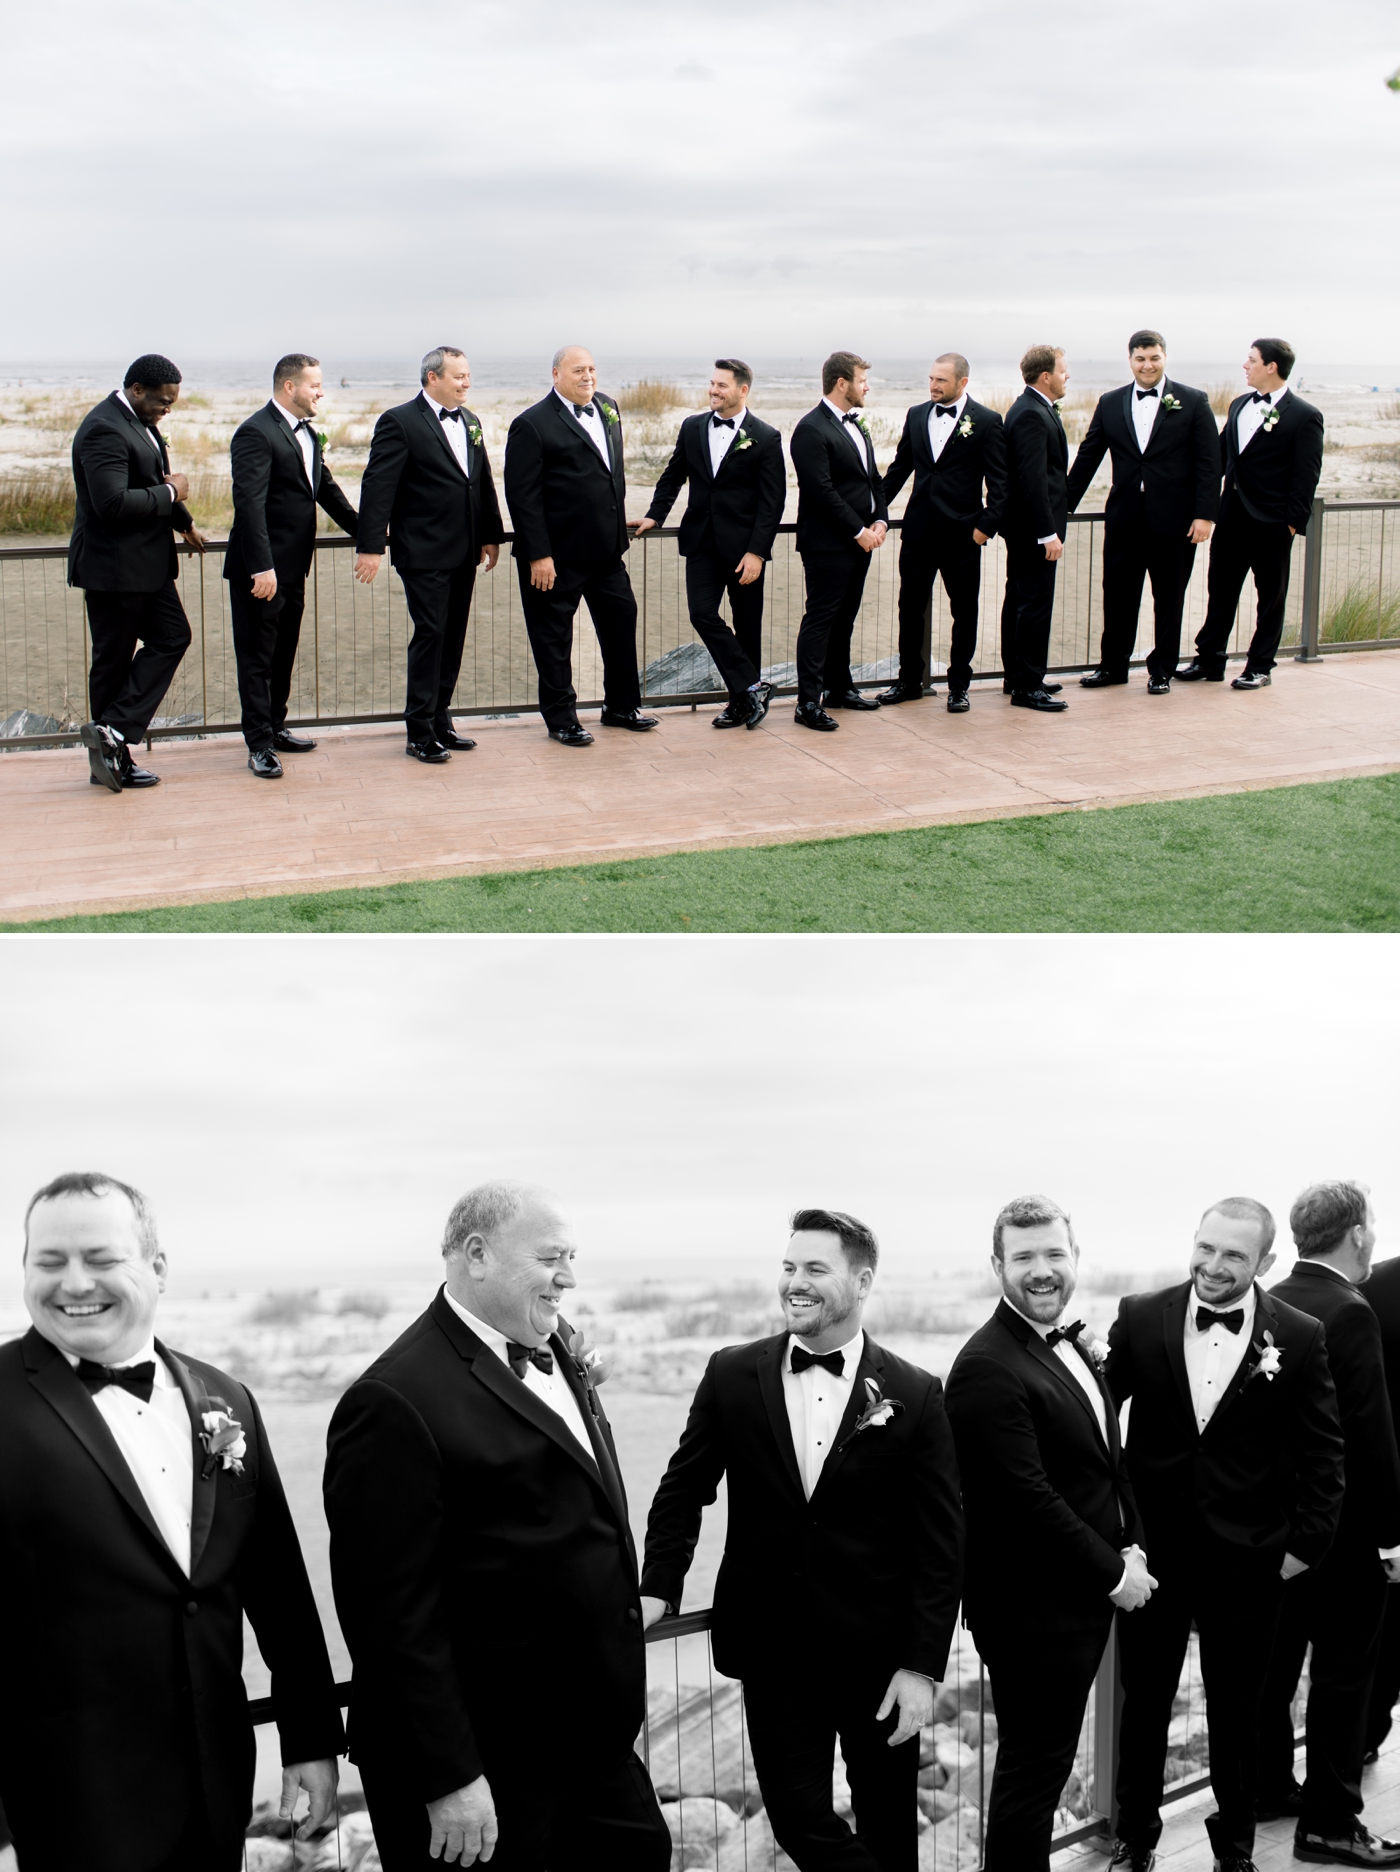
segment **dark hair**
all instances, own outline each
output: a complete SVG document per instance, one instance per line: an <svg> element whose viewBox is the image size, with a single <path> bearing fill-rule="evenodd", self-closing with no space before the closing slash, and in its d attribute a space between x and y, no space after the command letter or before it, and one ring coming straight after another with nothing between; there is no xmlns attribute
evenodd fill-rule
<svg viewBox="0 0 1400 1872"><path fill-rule="evenodd" d="M713 369L730 371L737 383L747 388L751 388L753 381L753 372L750 366L740 360L731 358L719 358L714 361Z"/></svg>
<svg viewBox="0 0 1400 1872"><path fill-rule="evenodd" d="M27 1207L24 1220L25 1252L27 1256L29 1220L34 1208L41 1203L71 1194L99 1197L115 1191L124 1195L129 1201L134 1213L143 1256L149 1260L159 1251L154 1213L148 1200L140 1191L120 1180L100 1172L71 1172L59 1175L35 1193Z"/></svg>
<svg viewBox="0 0 1400 1872"><path fill-rule="evenodd" d="M123 380L123 389L137 384L144 388L167 384L178 384L183 380L180 371L171 360L159 354L144 354L130 365Z"/></svg>
<svg viewBox="0 0 1400 1872"><path fill-rule="evenodd" d="M1160 333L1146 328L1133 333L1128 342L1128 351L1130 355L1136 348L1149 349L1155 347L1161 348L1165 353L1166 349L1165 339Z"/></svg>
<svg viewBox="0 0 1400 1872"><path fill-rule="evenodd" d="M1294 1202L1289 1217L1290 1228L1298 1255L1306 1257L1324 1254L1336 1247L1350 1230L1365 1223L1369 1207L1366 1187L1354 1181L1330 1180L1311 1186L1303 1191Z"/></svg>
<svg viewBox="0 0 1400 1872"><path fill-rule="evenodd" d="M1050 1199L1041 1195L1029 1195L1013 1199L1002 1208L995 1220L993 1230L993 1256L999 1263L1004 1257L1004 1232L1007 1227L1033 1227L1061 1219L1066 1225L1070 1246L1077 1251L1077 1243L1069 1214Z"/></svg>
<svg viewBox="0 0 1400 1872"><path fill-rule="evenodd" d="M1063 349L1046 344L1030 346L1020 361L1020 370L1025 384L1032 385L1041 374L1054 370L1056 360L1064 355Z"/></svg>
<svg viewBox="0 0 1400 1872"><path fill-rule="evenodd" d="M1289 377L1296 361L1296 354L1293 347L1285 340L1274 338L1261 338L1253 341L1253 348L1259 352L1261 359L1266 365L1275 363L1280 377L1285 380Z"/></svg>
<svg viewBox="0 0 1400 1872"><path fill-rule="evenodd" d="M306 369L319 367L320 360L307 354L291 353L282 357L275 366L273 376L273 386L274 390L290 378L299 377Z"/></svg>
<svg viewBox="0 0 1400 1872"><path fill-rule="evenodd" d="M1231 1219L1254 1220L1259 1227L1261 1239L1260 1258L1271 1249L1276 1233L1276 1224L1271 1212L1261 1203L1254 1199L1242 1197L1231 1197L1211 1204L1202 1214L1198 1229L1209 1214L1219 1213Z"/></svg>
<svg viewBox="0 0 1400 1872"><path fill-rule="evenodd" d="M844 1212L815 1207L796 1210L790 1217L790 1228L794 1233L802 1231L829 1231L837 1234L848 1262L855 1271L867 1266L874 1272L878 1262L879 1248L874 1232L859 1220Z"/></svg>
<svg viewBox="0 0 1400 1872"><path fill-rule="evenodd" d="M822 390L824 395L829 395L841 378L853 382L857 370L870 369L869 362L853 352L847 351L835 351L827 358L822 367Z"/></svg>
<svg viewBox="0 0 1400 1872"><path fill-rule="evenodd" d="M970 377L970 366L966 357L956 353L944 353L938 355L933 362L937 363L948 362L953 365L956 379L961 380Z"/></svg>

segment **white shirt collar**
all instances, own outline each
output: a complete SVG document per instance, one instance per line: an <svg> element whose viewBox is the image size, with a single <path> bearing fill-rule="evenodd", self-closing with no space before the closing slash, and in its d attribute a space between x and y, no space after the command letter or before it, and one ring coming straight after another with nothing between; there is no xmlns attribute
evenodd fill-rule
<svg viewBox="0 0 1400 1872"><path fill-rule="evenodd" d="M141 425L146 427L155 445L159 447L159 437L155 425L150 424L136 412L126 396L124 389L118 389L115 393L118 399Z"/></svg>
<svg viewBox="0 0 1400 1872"><path fill-rule="evenodd" d="M295 433L298 426L304 419L294 412L287 410L274 396L271 400L272 406L285 420Z"/></svg>
<svg viewBox="0 0 1400 1872"><path fill-rule="evenodd" d="M850 1378L863 1350L864 1332L862 1327L853 1338L840 1347L832 1349L841 1354L843 1361L843 1378ZM785 1354L785 1369L791 1372L792 1366L791 1361L793 1345L802 1345L804 1350L812 1350L796 1335L789 1332L787 1348Z"/></svg>
<svg viewBox="0 0 1400 1872"><path fill-rule="evenodd" d="M1261 394L1268 396L1271 407L1277 408L1288 393L1289 385L1285 380L1274 392ZM1253 402L1253 398L1257 393L1251 388L1250 393L1250 407L1257 407Z"/></svg>
<svg viewBox="0 0 1400 1872"><path fill-rule="evenodd" d="M824 395L821 400L826 406L844 425L846 416L850 415L856 418L856 426L858 427L863 411L858 407L848 412L842 410L828 397Z"/></svg>
<svg viewBox="0 0 1400 1872"><path fill-rule="evenodd" d="M1053 409L1055 407L1055 403L1053 399L1047 396L1034 385L1026 387L1030 389Z"/></svg>
<svg viewBox="0 0 1400 1872"><path fill-rule="evenodd" d="M1198 1296L1192 1283L1188 1297L1187 1316L1187 1332L1198 1334L1196 1322L1197 1310L1204 1305L1214 1312L1227 1312L1239 1309L1243 1311L1244 1316L1240 1332L1243 1337L1248 1337L1256 1310L1257 1288L1252 1282L1246 1293L1235 1300L1220 1304L1202 1301Z"/></svg>
<svg viewBox="0 0 1400 1872"><path fill-rule="evenodd" d="M490 1349L505 1357L507 1344L512 1343L506 1335L473 1313L465 1306L456 1300L444 1285L444 1297L457 1315Z"/></svg>
<svg viewBox="0 0 1400 1872"><path fill-rule="evenodd" d="M964 392L952 401L954 413L952 420L956 422L962 415L968 399L968 391ZM931 400L934 415L940 407L947 407L935 398Z"/></svg>
<svg viewBox="0 0 1400 1872"><path fill-rule="evenodd" d="M554 386L554 392L571 416L581 409L592 410L596 416L597 412L591 399L583 405L579 405Z"/></svg>
<svg viewBox="0 0 1400 1872"><path fill-rule="evenodd" d="M444 410L446 407L433 398L424 387L421 393L423 399L434 413ZM458 411L452 412L463 418L463 412L459 405Z"/></svg>
<svg viewBox="0 0 1400 1872"><path fill-rule="evenodd" d="M119 1362L97 1361L109 1365L109 1369L120 1370L146 1362L152 1362L155 1368L154 1383L161 1388L168 1388L174 1385L175 1380L158 1354L153 1337L133 1356ZM80 1355L70 1353L64 1350L63 1355L75 1371L80 1363Z"/></svg>

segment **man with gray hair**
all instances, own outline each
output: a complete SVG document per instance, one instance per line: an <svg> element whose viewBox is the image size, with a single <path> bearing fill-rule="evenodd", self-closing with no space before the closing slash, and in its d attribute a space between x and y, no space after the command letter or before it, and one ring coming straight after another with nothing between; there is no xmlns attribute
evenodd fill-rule
<svg viewBox="0 0 1400 1872"><path fill-rule="evenodd" d="M453 1207L444 1235L445 1282L429 1307L344 1394L330 1424L325 1486L335 1600L356 1673L351 1738L385 1872L429 1872L429 1867L493 1860L500 1872L537 1872L566 1863L588 1872L667 1872L671 1839L634 1744L646 1714L646 1668L637 1565L616 1451L586 1347L560 1315L564 1296L575 1286L573 1233L553 1197L530 1185L495 1181L473 1188ZM563 1711L571 1684L580 1716L543 1763L544 1722Z"/></svg>

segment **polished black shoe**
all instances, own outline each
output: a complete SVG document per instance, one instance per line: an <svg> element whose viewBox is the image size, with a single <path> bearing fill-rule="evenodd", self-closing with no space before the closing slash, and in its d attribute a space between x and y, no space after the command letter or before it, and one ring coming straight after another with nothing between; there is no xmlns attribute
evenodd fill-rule
<svg viewBox="0 0 1400 1872"><path fill-rule="evenodd" d="M897 681L889 688L879 693L876 699L879 707L891 706L923 699L924 692L921 685Z"/></svg>
<svg viewBox="0 0 1400 1872"><path fill-rule="evenodd" d="M454 751L469 751L477 747L474 739L459 734L451 726L444 729L435 729L435 736L440 745Z"/></svg>
<svg viewBox="0 0 1400 1872"><path fill-rule="evenodd" d="M1213 1872L1259 1872L1253 1857L1247 1853L1233 1852L1217 1852L1212 1860Z"/></svg>
<svg viewBox="0 0 1400 1872"><path fill-rule="evenodd" d="M947 699L947 711L951 713L969 712L970 704L968 693L965 689L961 690L950 688Z"/></svg>
<svg viewBox="0 0 1400 1872"><path fill-rule="evenodd" d="M1175 680L1185 682L1209 681L1224 682L1224 668L1216 672L1202 664L1199 658L1194 658L1183 668L1179 668L1175 674Z"/></svg>
<svg viewBox="0 0 1400 1872"><path fill-rule="evenodd" d="M160 784L160 776L152 771L132 763L129 754L122 773L122 785L124 789L134 789L147 788Z"/></svg>
<svg viewBox="0 0 1400 1872"><path fill-rule="evenodd" d="M773 685L761 682L757 687L747 692L750 702L750 709L744 720L744 727L749 730L757 728L766 717L770 705L773 692Z"/></svg>
<svg viewBox="0 0 1400 1872"><path fill-rule="evenodd" d="M405 750L407 755L427 764L443 764L450 760L451 754L434 738L430 737L419 741L407 741Z"/></svg>
<svg viewBox="0 0 1400 1872"><path fill-rule="evenodd" d="M1256 690L1271 685L1271 674L1266 671L1253 671L1247 669L1230 683L1233 690Z"/></svg>
<svg viewBox="0 0 1400 1872"><path fill-rule="evenodd" d="M81 725L79 732L82 744L88 749L91 778L94 782L116 792L122 791L122 773L126 749L124 740L105 724L90 720Z"/></svg>
<svg viewBox="0 0 1400 1872"><path fill-rule="evenodd" d="M575 721L562 728L549 730L549 736L564 745L572 747L584 747L593 744L594 736Z"/></svg>
<svg viewBox="0 0 1400 1872"><path fill-rule="evenodd" d="M285 728L275 731L273 745L274 751L289 753L302 753L316 750L317 742L312 738L295 734Z"/></svg>
<svg viewBox="0 0 1400 1872"><path fill-rule="evenodd" d="M274 751L270 748L250 751L247 764L251 772L257 777L271 779L283 777L283 769Z"/></svg>
<svg viewBox="0 0 1400 1872"><path fill-rule="evenodd" d="M1048 688L1043 687L1032 690L1012 692L1010 705L1045 712L1061 712L1066 710L1068 705L1065 701L1057 700Z"/></svg>
<svg viewBox="0 0 1400 1872"><path fill-rule="evenodd" d="M748 702L732 698L723 708L718 711L712 722L712 727L721 730L741 727L746 723L749 712Z"/></svg>
<svg viewBox="0 0 1400 1872"><path fill-rule="evenodd" d="M1147 685L1147 694L1155 696L1169 694L1171 689L1171 679L1165 676L1155 675L1150 675Z"/></svg>
<svg viewBox="0 0 1400 1872"><path fill-rule="evenodd" d="M1400 1867L1400 1842L1373 1835L1358 1821L1348 1831L1334 1836L1309 1831L1300 1823L1295 1833L1293 1853L1294 1859L1315 1863L1365 1867Z"/></svg>
<svg viewBox="0 0 1400 1872"><path fill-rule="evenodd" d="M1113 673L1100 668L1081 677L1080 686L1090 690L1112 686L1126 685L1129 679L1126 673L1122 674Z"/></svg>
<svg viewBox="0 0 1400 1872"><path fill-rule="evenodd" d="M1110 1868L1122 1868L1124 1872L1151 1872L1156 1864L1156 1854L1150 1849L1132 1847L1122 1840L1115 1839L1109 1864Z"/></svg>
<svg viewBox="0 0 1400 1872"><path fill-rule="evenodd" d="M1258 1822L1265 1823L1287 1818L1299 1821L1303 1811L1301 1786L1293 1780L1286 1790L1270 1795L1261 1795L1256 1804L1255 1815Z"/></svg>
<svg viewBox="0 0 1400 1872"><path fill-rule="evenodd" d="M794 721L799 725L821 732L835 732L839 725L817 704L798 704L794 711Z"/></svg>
<svg viewBox="0 0 1400 1872"><path fill-rule="evenodd" d="M824 705L827 709L840 708L863 712L878 710L880 703L875 698L864 695L859 691L853 688L843 693L829 692L824 696Z"/></svg>
<svg viewBox="0 0 1400 1872"><path fill-rule="evenodd" d="M1044 693L1052 695L1060 693L1063 685L1046 679L1039 685ZM1003 688L1003 695L1010 696L1016 693L1013 684L1008 680L1004 679Z"/></svg>
<svg viewBox="0 0 1400 1872"><path fill-rule="evenodd" d="M1368 1766L1376 1764L1379 1759L1379 1746L1374 1746L1367 1749L1363 1757L1363 1765Z"/></svg>
<svg viewBox="0 0 1400 1872"><path fill-rule="evenodd" d="M622 728L635 732L645 732L658 725L658 718L644 714L639 708L623 711L605 709L601 710L600 721L603 726Z"/></svg>

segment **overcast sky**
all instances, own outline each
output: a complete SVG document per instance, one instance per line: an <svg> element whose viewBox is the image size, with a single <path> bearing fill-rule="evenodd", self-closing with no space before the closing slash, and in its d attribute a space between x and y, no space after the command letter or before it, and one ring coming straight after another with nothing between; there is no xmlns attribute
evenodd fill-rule
<svg viewBox="0 0 1400 1872"><path fill-rule="evenodd" d="M1313 362L1383 364L1396 353L1400 249L1393 236L1400 102L1382 83L1400 60L1400 21L1391 0L1275 0L1265 9L1181 0L1136 9L1098 0L893 0L872 11L829 0L484 0L451 8L429 0L276 0L56 0L6 10L5 215L10 283L0 315L0 359L109 358L157 347L188 358L269 356L294 345L334 357L417 355L449 336L480 354L516 355L578 338L604 354L822 353L837 343L906 358L955 345L977 358L1006 358L1047 337L1098 359L1116 356L1134 325L1160 325L1177 357L1230 361L1260 332L1288 335Z"/></svg>
<svg viewBox="0 0 1400 1872"><path fill-rule="evenodd" d="M552 1183L579 1227L581 1276L628 1259L659 1274L717 1263L771 1277L792 1206L819 1202L853 1210L876 1228L894 1270L923 1274L983 1257L996 1208L1011 1195L1045 1189L1073 1212L1086 1255L1100 1266L1157 1269L1182 1264L1201 1209L1227 1193L1254 1194L1283 1217L1299 1188L1320 1175L1357 1175L1373 1185L1383 1255L1400 1253L1400 1163L1396 1155L1400 998L1392 942L1385 938L575 939L11 939L0 979L0 1295L17 1287L23 1209L32 1190L65 1168L101 1168L143 1187L155 1202L178 1285L336 1284L368 1271L433 1281L445 1213L472 1182L501 1173Z"/></svg>

